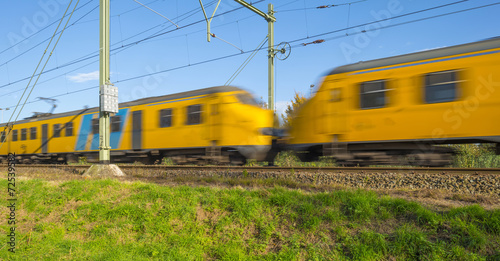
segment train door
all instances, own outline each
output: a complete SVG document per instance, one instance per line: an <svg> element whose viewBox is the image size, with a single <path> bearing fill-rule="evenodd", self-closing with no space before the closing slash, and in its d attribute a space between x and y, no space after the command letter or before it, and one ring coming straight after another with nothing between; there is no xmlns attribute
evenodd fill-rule
<svg viewBox="0 0 500 261"><path fill-rule="evenodd" d="M314 103L314 116L313 114L314 122L314 129L316 134L320 134L324 135L330 133L332 128L332 104L330 100L330 94L329 89L325 88L325 89L316 93L315 97L316 101Z"/></svg>
<svg viewBox="0 0 500 261"><path fill-rule="evenodd" d="M4 143L7 143L7 152L3 153L5 154L9 154L7 153L11 151L11 146L10 148L12 138L8 138L9 128L6 128L2 127L6 131L2 131L0 135L0 146L1 148Z"/></svg>
<svg viewBox="0 0 500 261"><path fill-rule="evenodd" d="M346 133L346 121L347 117L346 115L347 111L346 106L346 96L345 92L346 90L342 85L343 81L338 80L330 82L330 88L328 88L329 93L328 98L328 103L329 111L328 116L329 120L328 133L333 135L337 135L337 139L342 135Z"/></svg>
<svg viewBox="0 0 500 261"><path fill-rule="evenodd" d="M132 149L134 150L138 150L142 149L142 111L133 111L132 114Z"/></svg>
<svg viewBox="0 0 500 261"><path fill-rule="evenodd" d="M210 98L209 99L207 109L207 123L206 125L208 129L206 133L207 133L207 137L209 141L217 141L221 140L222 136L222 117L221 112L222 114L220 98L215 96Z"/></svg>
<svg viewBox="0 0 500 261"><path fill-rule="evenodd" d="M312 116L314 120L313 122L314 126L314 132L317 134L321 134L325 133L325 123L326 125L325 117L325 113L327 110L327 108L325 108L326 104L324 100L324 92L318 92L315 97L319 100L314 103L314 108L313 116Z"/></svg>
<svg viewBox="0 0 500 261"><path fill-rule="evenodd" d="M42 153L48 153L48 124L43 124L42 127L42 134L41 139Z"/></svg>

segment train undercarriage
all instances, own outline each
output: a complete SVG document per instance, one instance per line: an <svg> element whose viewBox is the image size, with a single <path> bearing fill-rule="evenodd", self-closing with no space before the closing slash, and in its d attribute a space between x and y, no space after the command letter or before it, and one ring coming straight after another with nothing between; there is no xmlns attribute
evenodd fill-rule
<svg viewBox="0 0 500 261"><path fill-rule="evenodd" d="M306 149L297 149L297 156L303 161L317 161L322 156L334 159L337 164L341 166L358 166L381 165L409 165L418 166L439 167L451 165L455 152L451 147L428 144L416 143L390 143L358 144L336 143L328 143L311 146Z"/></svg>
<svg viewBox="0 0 500 261"><path fill-rule="evenodd" d="M269 154L270 146L242 146L231 148L215 146L207 147L183 149L143 150L111 151L111 163L129 163L158 164L162 163L163 158L169 158L174 164L181 165L241 165L245 164L247 159L254 159L260 161L265 160ZM19 164L63 164L84 162L91 163L99 163L99 152L77 152L75 153L58 153L20 154L16 155L16 159ZM0 156L0 163L5 163L7 159Z"/></svg>

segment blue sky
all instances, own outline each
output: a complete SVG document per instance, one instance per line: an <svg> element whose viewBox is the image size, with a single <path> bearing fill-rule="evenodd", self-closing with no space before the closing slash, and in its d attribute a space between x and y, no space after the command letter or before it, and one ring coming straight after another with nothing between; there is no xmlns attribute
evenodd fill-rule
<svg viewBox="0 0 500 261"><path fill-rule="evenodd" d="M335 67L352 63L482 40L500 35L500 1L480 0L458 1L374 0L333 1L329 0L267 0L253 2L257 8L267 12L268 4L273 2L276 12L275 43L290 42L292 50L287 60L276 60L276 108L281 112L296 90L309 96L311 83L317 85L325 73ZM267 35L267 21L248 10L231 0L222 0L212 21L212 32L232 45L218 39L206 42L206 25L203 14L198 0L139 0L144 4L181 26L179 30L168 21L132 0L111 0L111 80L118 87L121 102L215 86L224 85L236 70ZM45 69L46 73L42 74L19 118L29 117L33 112L48 112L51 106L43 101L36 102L37 97L55 97L58 101L55 113L98 106L98 57L93 57L99 49L99 0L80 0L78 7ZM32 75L50 39L70 0L41 0L37 1L3 1L0 18L0 109L11 108L2 114L6 122L29 80L21 80ZM267 50L262 49L231 84L245 89L267 102ZM212 14L216 0L203 0L208 15ZM328 8L315 8L323 5L335 5ZM463 10L494 4L468 11ZM158 33L164 34L143 40ZM314 45L315 40L325 40Z"/></svg>

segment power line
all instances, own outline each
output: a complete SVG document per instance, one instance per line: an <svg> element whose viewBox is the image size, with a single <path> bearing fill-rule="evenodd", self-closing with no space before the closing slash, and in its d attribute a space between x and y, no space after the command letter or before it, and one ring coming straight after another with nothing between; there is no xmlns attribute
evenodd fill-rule
<svg viewBox="0 0 500 261"><path fill-rule="evenodd" d="M449 6L469 1L467 0L462 0L460 1L459 1L447 4L429 8L408 13L404 14L375 21L361 24L331 31L319 34L313 36L307 37L302 38L291 41L289 43L301 41L306 40L310 38L323 36L326 35L340 32L351 29L378 23L385 21L391 20L407 16L432 10ZM436 17L443 16L456 13L468 11L472 10L486 7L498 4L499 2L496 3L482 6L458 11L454 12L447 13L436 16ZM384 27L379 27L382 28L386 28Z"/></svg>
<svg viewBox="0 0 500 261"><path fill-rule="evenodd" d="M44 27L38 31L21 40L21 41L1 51L0 50L0 54L1 54L11 49L25 41L33 37L39 33L40 33L51 26L58 22L60 20L57 20ZM76 9L75 11L77 11L84 7L88 4L92 2L94 0L90 0L81 6Z"/></svg>
<svg viewBox="0 0 500 261"><path fill-rule="evenodd" d="M205 22L204 18L203 20L199 20L186 25L180 27L175 29L153 35L129 44L127 45L134 45L151 39L170 33L175 31L179 29L181 29L195 25L200 23ZM242 6L213 16L214 18L220 16L236 11L246 7ZM264 1L266 0L260 0L258 1L251 4L256 4Z"/></svg>
<svg viewBox="0 0 500 261"><path fill-rule="evenodd" d="M359 27L394 19L427 11L448 6L460 3L467 1L468 0L463 0L456 2L447 4L435 7L425 9L405 14L388 18L375 21L345 28L340 29L324 33L306 37L297 39L289 42L290 43L306 40L310 38L318 37L339 32ZM91 56L87 55L88 57L83 58L69 62L58 67L50 69L43 73L47 73L55 70L61 68L69 66L73 64L79 63L98 56L98 51L97 54ZM116 51L122 48L129 47L140 43L152 38L160 36L157 34L151 36L147 38L142 39L114 49L111 51ZM26 78L19 80L0 86L1 89L12 84L25 80L30 79L27 76ZM192 23L193 24L205 21L200 19L200 21ZM185 28L191 25L186 25L180 28ZM237 9L234 9L227 12L229 12L236 10ZM226 11L225 13L219 14L221 15L227 13ZM172 30L168 32L176 31ZM161 33L162 35L167 33ZM486 5L486 7L491 5ZM482 8L481 6L477 8ZM464 10L468 11L469 9Z"/></svg>
<svg viewBox="0 0 500 261"><path fill-rule="evenodd" d="M5 65L14 60L22 56L32 50L46 42L51 39L50 37L42 41L21 53L8 60L2 64L0 64L0 67ZM67 27L69 28L74 25L80 20L86 16L90 14L90 13L98 8L98 6L95 7L80 18L76 21ZM57 32L56 35L60 33L62 32Z"/></svg>
<svg viewBox="0 0 500 261"><path fill-rule="evenodd" d="M264 49L266 48L260 48L258 49L252 50L220 57L198 62L196 63L185 65L164 70L153 73L146 74L125 79L115 82L117 83L124 82L140 78L185 68L192 66L199 65L212 62L229 58ZM433 16L400 23L381 27L372 29L373 30L383 29L407 24L436 18L459 13L470 11L487 7L500 4L500 2L490 4L471 8L470 8L438 15ZM309 37L310 38L322 36L335 33L341 31L349 29L380 22L384 20L378 20L378 21L358 25L347 28L344 28L316 35ZM52 96L49 98L54 98L81 92L97 88L100 86L93 86L83 89L77 90L63 94ZM399 16L390 18L393 19L412 14L434 9L439 7L435 7L406 14ZM308 38L299 38L288 42L290 43L295 42L302 41ZM348 37L345 35L340 35L342 36L333 37L325 40L339 39L338 38ZM293 46L295 48L302 47L306 47L302 44L298 44ZM27 102L27 104L38 102L38 100L34 100L36 101ZM359 32L350 35L352 35L361 33L365 32ZM12 106L7 108L12 108ZM383 19L388 20L390 19Z"/></svg>
<svg viewBox="0 0 500 261"><path fill-rule="evenodd" d="M99 56L99 51L95 51L85 55L72 61L68 62L57 67L52 68L43 72L45 74L53 71L59 69L78 63L94 58ZM144 33L164 24L164 23L141 32L125 39L113 45L115 46L122 42ZM1 85L0 88L3 88L22 81L30 79L30 76L11 82L7 84ZM23 54L47 41L49 39L39 43L35 46L14 58L10 60L5 63L6 64L16 58L18 58ZM194 9L180 16L183 16L192 12L198 9ZM192 14L180 20L181 21L188 18L193 15ZM209 6L217 0L215 0L210 3L206 5ZM121 48L116 48L110 51L115 51ZM91 10L92 11L99 7L97 6ZM163 29L155 33L161 32ZM84 17L82 17L77 20L80 20ZM121 47L124 48L123 44ZM150 2L152 3L156 1ZM125 12L129 12L130 10Z"/></svg>
<svg viewBox="0 0 500 261"><path fill-rule="evenodd" d="M5 65L10 62L16 59L34 49L49 40L51 38L47 38L39 43L18 55L14 57L6 62L0 65L1 66ZM57 22L58 21L54 21L54 22L50 24L38 31L26 38L22 40L18 43L0 52L0 54L1 54L18 45L19 44L32 37L44 30ZM79 21L81 20L87 16L92 12L98 8L99 6L97 5L85 14L70 25L67 27L69 28L75 25L97 20L99 19L97 19L81 22ZM142 7L137 7L123 12L117 15L111 16L113 17L122 15L133 11ZM91 0L86 3L78 8L77 10L81 9L82 8L94 0ZM159 1L160 0L156 0L148 3L146 4L148 5Z"/></svg>
<svg viewBox="0 0 500 261"><path fill-rule="evenodd" d="M189 67L217 61L225 59L234 57L259 50L266 49L261 47L261 48L241 53L237 53L220 57L210 59L187 65L180 66L156 72L132 77L124 80L116 81L116 83L124 82L145 77L168 72L185 68ZM381 29L403 25L407 24L436 18L454 14L475 10L500 4L500 2L496 2L491 4L475 7L447 13L414 20L391 25L385 26L376 29ZM89 90L99 88L99 86L94 86L82 89L73 91L68 93L51 96L50 98L60 97ZM327 34L334 33L334 31L312 36L314 37L321 36ZM302 44L298 44L294 46L295 48L306 47ZM341 35L331 39L336 39L340 38L347 37L346 35ZM290 41L288 42L297 42L303 40L304 38L303 38ZM28 104L38 102L40 100L36 100L26 103ZM346 30L344 29L335 30L335 32ZM358 27L363 25L354 26L353 28ZM11 106L6 108L12 108Z"/></svg>
<svg viewBox="0 0 500 261"><path fill-rule="evenodd" d="M264 39L258 46L253 53L249 55L249 56L231 76L224 85L226 86L232 83L236 78L243 70L255 56L258 52L264 45L267 41L267 35Z"/></svg>
<svg viewBox="0 0 500 261"><path fill-rule="evenodd" d="M166 32L161 32L165 30L165 28L153 34L148 37L129 43L113 49L110 51L116 51L123 48L128 48L144 42L151 39L173 32L179 29L183 29L205 21L206 20L200 20L195 22L194 22ZM94 58L99 56L99 50L94 52L90 53L79 58L62 65L58 67L52 68L43 72L43 74L51 72L55 70L63 68L68 66ZM0 89L22 81L29 79L29 77L26 77L0 86ZM124 40L122 42L144 33L162 25L158 25L147 30L127 38ZM230 13L245 7L239 7L214 16L216 17ZM192 11L185 13L190 15L180 20L181 21L193 15ZM265 0L259 0L253 4L259 3ZM217 1L213 1L206 6L216 2ZM113 44L115 46L121 42L117 42L119 43Z"/></svg>
<svg viewBox="0 0 500 261"><path fill-rule="evenodd" d="M72 4L73 0L71 0L67 7L63 16L57 26L51 39L48 44L46 49L39 62L34 72L30 81L27 85L25 91L19 100L19 101L11 115L4 129L3 133L8 129L7 137L10 133L12 129L8 127L14 126L27 102L39 79L40 75L39 75L25 99L23 104L19 110L12 124L10 124L11 121L18 108L19 105L23 99L24 95L29 87L31 82L37 71L46 53L54 38L57 34L57 31L65 18L67 13L69 9ZM74 7L60 34L54 45L41 70L42 72L49 61L53 52L57 46L66 28L67 28L68 24L71 19L80 0L78 0ZM4 144L5 140L2 140L0 146L0 147Z"/></svg>
<svg viewBox="0 0 500 261"><path fill-rule="evenodd" d="M308 7L292 9L284 10L278 10L274 12L278 13L284 12L299 11L310 10L314 9L315 10L319 10L334 7L349 5L367 1L368 0L363 0L359 1L351 2L349 3L337 4L323 5L315 7Z"/></svg>
<svg viewBox="0 0 500 261"><path fill-rule="evenodd" d="M60 66L44 71L44 73L48 73L78 63L94 58L98 58L98 51L96 51L76 59ZM98 59L84 65L71 70L48 79L39 83L45 83L58 78L67 74L78 70L88 66L99 61ZM206 31L206 29L201 29L188 33L184 35L180 35L167 38L152 40L148 40L148 42L175 38L184 37L197 33ZM223 27L229 24L235 23L257 16L255 15L252 15L245 17L238 20L214 26L213 28ZM115 55L132 47L133 45L125 47L124 45L121 45L123 48L116 48L111 50L111 55ZM16 83L29 79L29 77L26 77L9 83L4 85L0 86L0 89ZM145 32L160 26L158 25L146 30L112 45L117 45L124 41L134 37ZM22 89L15 90L4 94L1 96L6 96L24 90ZM199 8L180 15L177 19L198 9ZM214 4L218 0L214 0L206 5L207 7ZM192 14L182 19L178 21L184 20L188 18L194 14ZM281 6L289 5L291 3L288 3ZM299 0L295 0L294 2L301 1ZM130 10L125 12L129 12Z"/></svg>
<svg viewBox="0 0 500 261"><path fill-rule="evenodd" d="M366 32L389 28L408 24L437 18L455 14L470 11L487 7L500 4L500 2L496 2L491 4L475 7L465 9L442 14L413 20L399 23L380 27L361 31L353 33L349 35L342 35L330 38L320 39L310 43L301 43L291 46L295 48L300 47L304 47L310 44L322 43L331 40L338 39L354 35L366 33ZM337 30L312 36L310 38L322 36L346 30L345 28L341 30ZM289 41L289 43L295 42L302 41L309 38L303 38ZM365 24L361 25L355 26L348 28L350 29L362 26Z"/></svg>

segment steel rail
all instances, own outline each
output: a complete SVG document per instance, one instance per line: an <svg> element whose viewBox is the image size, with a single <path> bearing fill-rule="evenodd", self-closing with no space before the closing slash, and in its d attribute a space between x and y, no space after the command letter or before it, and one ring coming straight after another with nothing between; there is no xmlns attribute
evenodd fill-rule
<svg viewBox="0 0 500 261"><path fill-rule="evenodd" d="M162 170L182 170L215 171L231 171L229 170L240 171L244 170L251 171L266 171L273 172L284 171L307 172L347 172L351 173L362 172L378 172L389 173L400 172L423 173L434 173L449 174L462 173L498 175L500 174L500 168L457 168L435 167L288 167L266 166L199 166L179 165L175 166L163 165L117 165L124 170L139 169ZM72 165L40 164L16 164L15 168L43 168L66 169L76 169L81 170L89 168L92 165ZM7 170L7 164L1 165Z"/></svg>

